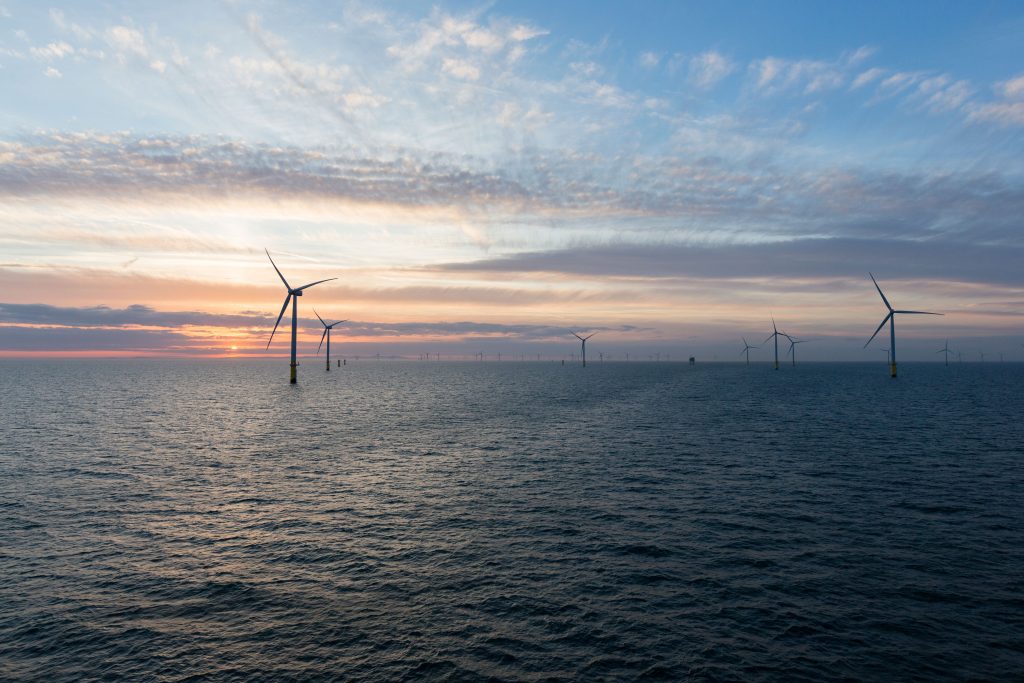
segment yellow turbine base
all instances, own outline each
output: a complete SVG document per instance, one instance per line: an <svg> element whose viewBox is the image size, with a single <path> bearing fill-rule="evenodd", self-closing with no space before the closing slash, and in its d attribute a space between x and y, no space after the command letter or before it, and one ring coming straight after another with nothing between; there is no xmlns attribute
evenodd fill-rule
<svg viewBox="0 0 1024 683"><path fill-rule="evenodd" d="M896 363L892 361L891 366L891 376L892 378L896 378L897 376Z"/></svg>

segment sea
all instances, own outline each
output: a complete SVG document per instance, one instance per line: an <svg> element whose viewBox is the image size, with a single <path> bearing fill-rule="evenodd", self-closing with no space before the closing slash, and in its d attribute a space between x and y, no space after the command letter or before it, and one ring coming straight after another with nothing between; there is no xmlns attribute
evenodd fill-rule
<svg viewBox="0 0 1024 683"><path fill-rule="evenodd" d="M302 360L297 386L289 385L287 361L125 360L0 360L0 679L7 681L901 681L1024 680L1024 363L901 364L899 379L890 379L885 363L803 363L774 370L768 364L644 362L397 362L362 360L326 372L322 360Z"/></svg>

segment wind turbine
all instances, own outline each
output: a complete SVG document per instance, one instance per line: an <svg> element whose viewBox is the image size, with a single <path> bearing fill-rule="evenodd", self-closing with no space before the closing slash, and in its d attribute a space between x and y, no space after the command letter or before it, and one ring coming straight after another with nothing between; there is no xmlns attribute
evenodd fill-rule
<svg viewBox="0 0 1024 683"><path fill-rule="evenodd" d="M760 348L758 347L749 345L747 341L744 337L740 337L742 338L744 344L744 348L740 355L746 355L746 364L749 365L749 350L753 348Z"/></svg>
<svg viewBox="0 0 1024 683"><path fill-rule="evenodd" d="M790 342L790 346L787 355L792 355L792 364L795 368L795 346L800 343L804 343L809 340L795 340L788 335L784 335Z"/></svg>
<svg viewBox="0 0 1024 683"><path fill-rule="evenodd" d="M296 352L297 342L297 298L302 295L304 290L317 284L336 279L330 278L310 283L297 288L292 288L271 258L269 252L265 249L273 267L288 290L286 298L267 345L268 350L278 326L290 302L292 303L291 351L290 374L290 383L297 384L297 356Z"/></svg>
<svg viewBox="0 0 1024 683"><path fill-rule="evenodd" d="M948 367L949 353L950 355L951 351L948 347L948 338L947 338L944 345L943 349L936 351L936 353L945 353L945 366Z"/></svg>
<svg viewBox="0 0 1024 683"><path fill-rule="evenodd" d="M596 334L596 332L592 333L585 337L580 336L574 332L570 332L574 336L581 341L582 349L582 366L585 368L586 364L585 345L587 340Z"/></svg>
<svg viewBox="0 0 1024 683"><path fill-rule="evenodd" d="M773 333L766 338L762 344L774 338L774 369L779 370L778 349L778 336L787 336L777 330L776 324L772 316Z"/></svg>
<svg viewBox="0 0 1024 683"><path fill-rule="evenodd" d="M895 343L895 332L894 323L896 314L916 314L943 315L943 314L919 311L903 310L894 310L871 273L869 274L889 312L883 320L865 345L865 349L884 326L887 321L890 325L890 362L891 378L897 378Z"/></svg>
<svg viewBox="0 0 1024 683"><path fill-rule="evenodd" d="M330 372L330 337L332 328L336 325L347 321L348 320L343 320L335 322L329 325L324 321L314 309L314 312L324 327L324 331L317 353L319 354L320 349L323 345L324 339L326 337L327 344L326 355L326 371Z"/></svg>

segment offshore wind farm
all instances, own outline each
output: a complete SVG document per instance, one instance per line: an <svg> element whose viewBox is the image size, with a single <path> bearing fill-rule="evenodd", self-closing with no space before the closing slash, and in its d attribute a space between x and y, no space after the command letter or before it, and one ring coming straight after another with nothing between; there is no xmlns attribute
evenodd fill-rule
<svg viewBox="0 0 1024 683"><path fill-rule="evenodd" d="M1024 10L1019 3L587 2L396 3L390 0L83 3L0 0L0 523L0 678L4 681L906 681L1024 680L1024 420Z"/></svg>

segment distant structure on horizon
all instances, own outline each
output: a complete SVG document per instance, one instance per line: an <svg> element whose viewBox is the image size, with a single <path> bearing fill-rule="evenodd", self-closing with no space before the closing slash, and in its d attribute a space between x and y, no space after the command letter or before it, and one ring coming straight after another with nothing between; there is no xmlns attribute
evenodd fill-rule
<svg viewBox="0 0 1024 683"><path fill-rule="evenodd" d="M753 348L760 348L757 346L750 346L744 336L740 338L743 340L744 345L744 349L740 353L741 356L745 354L746 356L746 365L750 365L749 356L749 350ZM693 360L691 357L691 363Z"/></svg>
<svg viewBox="0 0 1024 683"><path fill-rule="evenodd" d="M796 344L803 343L809 340L796 340L788 335L784 335L790 342L790 346L787 355L792 355L792 364L795 368L795 352Z"/></svg>
<svg viewBox="0 0 1024 683"><path fill-rule="evenodd" d="M762 343L766 343L774 338L774 369L779 371L778 342L778 336L787 336L778 331L773 315L772 317L773 333L768 336Z"/></svg>
<svg viewBox="0 0 1024 683"><path fill-rule="evenodd" d="M331 332L334 326L348 321L346 320L340 320L328 325L318 313L314 310L315 314L324 327L324 332L320 341L317 353L318 354L323 345L326 336L327 347L326 350L326 371L330 372L330 354Z"/></svg>

